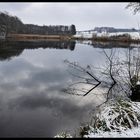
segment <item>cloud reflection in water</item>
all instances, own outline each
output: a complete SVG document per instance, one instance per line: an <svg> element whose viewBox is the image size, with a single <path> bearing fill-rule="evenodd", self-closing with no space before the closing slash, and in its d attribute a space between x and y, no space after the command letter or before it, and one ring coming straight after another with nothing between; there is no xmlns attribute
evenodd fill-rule
<svg viewBox="0 0 140 140"><path fill-rule="evenodd" d="M77 57L80 53L70 53L65 50L61 50L61 52L57 50L47 50L39 49L37 50L26 50L19 56L14 58L9 61L4 61L0 62L0 78L2 79L0 82L0 137L52 137L62 130L66 130L78 127L80 122L83 122L88 114L90 108L94 107L94 103L92 102L87 103L86 98L68 95L62 92L61 89L67 86L67 81L73 80L66 70L67 68L63 62L64 59L72 57L72 58ZM87 104L84 104L84 99ZM36 65L41 63L43 65ZM38 55L35 54L38 53Z"/></svg>

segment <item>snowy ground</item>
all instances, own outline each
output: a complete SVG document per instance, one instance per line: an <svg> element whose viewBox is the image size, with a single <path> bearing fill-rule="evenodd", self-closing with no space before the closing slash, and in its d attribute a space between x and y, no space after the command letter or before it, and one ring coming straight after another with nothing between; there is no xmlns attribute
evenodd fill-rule
<svg viewBox="0 0 140 140"><path fill-rule="evenodd" d="M140 138L140 102L133 102L128 100L124 100L120 99L121 100L112 100L105 104L99 109L97 114L96 115L97 118L94 124L91 125L87 124L86 126L82 127L81 131L80 136L86 138L129 138ZM63 132L62 133L55 136L55 138L72 138L72 136L70 134Z"/></svg>
<svg viewBox="0 0 140 140"><path fill-rule="evenodd" d="M109 137L113 138L111 137L118 138L127 137L136 138L140 138L140 126L138 127L134 127L136 128L125 130L127 131L117 132L103 132L97 133L93 134L95 133L91 133L88 135L84 137L92 138L97 137L103 138L105 137Z"/></svg>
<svg viewBox="0 0 140 140"><path fill-rule="evenodd" d="M96 33L98 37L99 36L109 36L116 35L129 34L132 38L133 39L140 39L140 32L123 32L109 33L103 32L101 33ZM92 37L94 32L90 32L92 33L84 33L76 34L75 37L80 37L91 38Z"/></svg>
<svg viewBox="0 0 140 140"><path fill-rule="evenodd" d="M115 33L110 33L109 36L116 35L129 34L130 35L132 39L140 39L140 33L138 32L119 32Z"/></svg>
<svg viewBox="0 0 140 140"><path fill-rule="evenodd" d="M114 103L110 105L110 103L106 106L103 107L99 115L98 116L100 121L96 122L97 126L95 130L91 125L90 128L88 131L88 134L83 137L87 137L89 138L98 137L120 137L131 137L140 138L140 102L130 102L124 101L120 104L121 103L114 104ZM105 125L103 126L104 125L100 122L105 122ZM107 128L109 130L104 130ZM99 127L99 123L101 123L100 125ZM127 122L126 120L127 118ZM125 107L126 106L128 107Z"/></svg>
<svg viewBox="0 0 140 140"><path fill-rule="evenodd" d="M129 137L134 138L140 138L140 126L138 127L136 127L132 129L128 129L127 131L117 132L107 132L95 133L97 134L92 133L84 137L92 138L97 137L95 138L99 137L102 138L106 137L110 137L113 138L111 137L116 138L127 137L131 138Z"/></svg>

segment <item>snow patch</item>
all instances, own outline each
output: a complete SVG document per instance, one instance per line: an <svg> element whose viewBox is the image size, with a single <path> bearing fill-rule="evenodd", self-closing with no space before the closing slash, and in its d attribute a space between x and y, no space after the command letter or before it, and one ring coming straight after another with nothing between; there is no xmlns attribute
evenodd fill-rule
<svg viewBox="0 0 140 140"><path fill-rule="evenodd" d="M93 126L88 127L89 129L84 136L89 138L92 137L140 137L140 104L139 102L123 101L125 100L114 101L112 100L103 106L100 111L96 116L97 116L97 118L94 124L94 128Z"/></svg>
<svg viewBox="0 0 140 140"><path fill-rule="evenodd" d="M73 36L77 37L90 38L94 37L92 36L95 35L98 37L105 36L111 37L109 36L116 36L126 34L130 35L132 39L140 39L140 32L113 32L115 33L101 32L102 33L94 32L93 31L89 33L87 32L85 32L79 33Z"/></svg>

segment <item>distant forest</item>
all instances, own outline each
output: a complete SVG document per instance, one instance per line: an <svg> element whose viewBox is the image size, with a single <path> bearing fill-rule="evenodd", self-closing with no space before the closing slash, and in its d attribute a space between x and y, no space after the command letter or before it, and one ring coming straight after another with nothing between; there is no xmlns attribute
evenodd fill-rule
<svg viewBox="0 0 140 140"><path fill-rule="evenodd" d="M5 30L6 34L12 33L19 34L32 34L49 35L75 35L76 33L76 29L75 25L71 24L73 25L67 26L61 25L51 26L53 25L48 26L44 25L42 26L31 24L24 24L17 16L13 16L11 15L7 12L0 12L0 32L4 32Z"/></svg>

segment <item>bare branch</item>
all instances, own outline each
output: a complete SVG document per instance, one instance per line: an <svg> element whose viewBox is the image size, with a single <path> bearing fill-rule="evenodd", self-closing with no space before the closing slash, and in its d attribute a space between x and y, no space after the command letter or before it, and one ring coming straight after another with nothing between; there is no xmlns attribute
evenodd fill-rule
<svg viewBox="0 0 140 140"><path fill-rule="evenodd" d="M99 86L101 82L99 82L96 86L92 88L85 94L83 95L86 96L88 94L94 89L98 86Z"/></svg>
<svg viewBox="0 0 140 140"><path fill-rule="evenodd" d="M128 8L133 11L133 14L135 14L139 12L140 12L140 2L131 2L124 8L128 9Z"/></svg>

